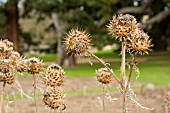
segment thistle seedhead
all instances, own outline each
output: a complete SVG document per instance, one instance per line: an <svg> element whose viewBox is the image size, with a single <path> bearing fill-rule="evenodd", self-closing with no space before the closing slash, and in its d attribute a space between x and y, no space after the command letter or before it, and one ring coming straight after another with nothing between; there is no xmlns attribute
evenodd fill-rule
<svg viewBox="0 0 170 113"><path fill-rule="evenodd" d="M107 26L108 30L109 30L110 34L112 34L113 37L117 39L118 37L119 41L123 41L121 40L126 41L129 37L130 39L130 34L135 30L137 26L137 22L135 18L134 17L134 16L127 14L123 15L121 14L117 16L113 16L113 18Z"/></svg>
<svg viewBox="0 0 170 113"><path fill-rule="evenodd" d="M45 85L50 86L59 86L63 84L65 76L65 73L63 69L57 64L51 64L53 65L49 65L42 77L42 79Z"/></svg>
<svg viewBox="0 0 170 113"><path fill-rule="evenodd" d="M30 58L27 60L28 68L27 72L33 74L39 74L41 70L42 66L42 61L39 60L41 59L35 58Z"/></svg>
<svg viewBox="0 0 170 113"><path fill-rule="evenodd" d="M29 70L28 67L29 63L28 65L28 60L24 58L19 57L21 58L19 59L18 60L15 66L15 67L18 72L27 72Z"/></svg>
<svg viewBox="0 0 170 113"><path fill-rule="evenodd" d="M111 82L113 74L112 76L112 73L106 68L101 68L96 71L97 80L103 84L109 84Z"/></svg>
<svg viewBox="0 0 170 113"><path fill-rule="evenodd" d="M59 89L52 87L48 87L47 89L43 94L43 100L44 104L51 108L52 109L58 109L62 106L64 106L65 109L65 106L63 102L64 100L63 101L64 95Z"/></svg>
<svg viewBox="0 0 170 113"><path fill-rule="evenodd" d="M8 41L9 40L0 40L0 56L4 58L9 58L9 57L11 54L13 50L13 43Z"/></svg>
<svg viewBox="0 0 170 113"><path fill-rule="evenodd" d="M82 54L86 52L86 51L89 47L90 46L90 42L91 40L89 39L90 35L84 31L82 31L77 29L75 30L71 30L67 35L65 38L65 48L69 55L70 54L80 55Z"/></svg>
<svg viewBox="0 0 170 113"><path fill-rule="evenodd" d="M11 55L9 57L10 62L11 60L12 65L16 65L16 63L17 63L20 58L21 60L20 56L21 57L19 53L16 51L12 51Z"/></svg>
<svg viewBox="0 0 170 113"><path fill-rule="evenodd" d="M140 54L142 55L146 53L147 55L149 50L150 51L151 51L150 47L154 46L151 44L151 40L150 40L148 35L142 30L138 29L134 29L136 30L131 34L132 39L128 41L130 41L130 43L128 43L128 45L130 49L130 51L131 53Z"/></svg>
<svg viewBox="0 0 170 113"><path fill-rule="evenodd" d="M7 66L5 67L1 67L0 70L0 82L4 82L8 84L10 84L14 83L15 78L15 74L12 68L12 67Z"/></svg>

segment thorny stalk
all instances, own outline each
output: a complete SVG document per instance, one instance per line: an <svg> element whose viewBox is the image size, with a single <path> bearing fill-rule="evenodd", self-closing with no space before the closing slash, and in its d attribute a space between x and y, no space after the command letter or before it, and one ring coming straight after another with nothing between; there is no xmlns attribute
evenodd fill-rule
<svg viewBox="0 0 170 113"><path fill-rule="evenodd" d="M7 82L3 82L3 86L1 95L0 108L0 113L3 113L3 111L2 107L3 103L4 91L6 83Z"/></svg>
<svg viewBox="0 0 170 113"><path fill-rule="evenodd" d="M113 76L118 83L122 86L121 82L120 81L113 72L107 65L106 63L95 55L89 51L87 50L86 52L90 54L90 55L96 59L103 65L105 66L103 67L106 67Z"/></svg>
<svg viewBox="0 0 170 113"><path fill-rule="evenodd" d="M37 107L36 96L36 76L37 75L33 74L34 84L33 82L34 91L33 92L34 96L34 100L36 109L36 113L38 113Z"/></svg>

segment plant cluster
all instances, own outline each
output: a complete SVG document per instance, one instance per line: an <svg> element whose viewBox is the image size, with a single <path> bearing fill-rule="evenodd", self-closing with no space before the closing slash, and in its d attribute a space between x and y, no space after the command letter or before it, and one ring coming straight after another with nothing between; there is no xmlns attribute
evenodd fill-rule
<svg viewBox="0 0 170 113"><path fill-rule="evenodd" d="M42 77L42 80L47 87L48 88L44 91L43 96L43 100L44 104L48 106L52 109L58 109L62 106L63 106L62 110L64 110L66 107L64 103L63 104L63 99L65 95L62 92L60 86L63 85L65 76L65 72L64 71L59 65L55 64L50 64L52 65L49 65L47 69L45 71Z"/></svg>
<svg viewBox="0 0 170 113"><path fill-rule="evenodd" d="M0 109L2 112L2 107L4 94L4 90L6 85L7 84L11 85L15 83L16 75L16 73L21 73L25 72L29 73L33 75L34 99L35 99L36 111L37 113L36 96L35 98L36 91L35 93L37 86L36 82L37 80L37 76L41 74L40 73L42 70L42 61L39 59L34 57L32 58L27 58L22 56L16 51L14 51L13 47L13 43L7 40L0 40L0 82L3 82L3 87L1 95ZM53 64L48 66L44 73L41 77L42 82L47 86L48 86L43 95L44 96L43 99L44 104L49 106L52 109L57 109L62 105L64 105L63 111L65 108L65 106L62 99L63 99L65 95L61 92L61 88L57 88L63 84L65 76L64 78L64 72L61 68L61 67L56 64Z"/></svg>
<svg viewBox="0 0 170 113"><path fill-rule="evenodd" d="M65 48L68 53L72 55L73 54L80 56L87 56L95 58L102 64L103 64L104 68L99 69L96 71L97 79L100 83L105 84L107 84L111 82L112 78L113 77L117 82L119 86L121 93L123 96L123 113L125 113L128 111L126 107L126 103L127 97L134 103L139 106L146 109L150 109L143 106L139 103L133 91L130 86L132 71L134 70L138 72L139 71L136 65L137 64L136 57L137 54L144 55L144 54L148 54L149 51L151 51L150 47L152 47L151 41L148 36L144 31L139 28L136 20L133 15L125 14L121 14L117 16L113 16L113 18L112 18L107 26L109 32L112 36L113 38L118 39L121 43L122 47L121 51L122 59L121 58L120 78L117 77L109 66L101 59L96 56L87 49L89 49L91 38L90 40L90 35L85 31L77 29L74 29L69 32L65 38ZM129 65L130 69L130 71L129 75L125 75L126 65L126 52L129 52L132 56L131 65ZM103 106L104 108L104 85L103 87L103 91L102 95L103 99L102 98Z"/></svg>

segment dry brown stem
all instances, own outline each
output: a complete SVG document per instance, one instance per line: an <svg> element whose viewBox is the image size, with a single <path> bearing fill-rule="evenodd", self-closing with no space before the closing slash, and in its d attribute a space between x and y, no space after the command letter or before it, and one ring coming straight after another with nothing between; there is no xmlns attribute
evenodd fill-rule
<svg viewBox="0 0 170 113"><path fill-rule="evenodd" d="M37 107L36 96L36 75L34 73L33 76L34 84L33 82L34 91L33 92L35 105L36 109L35 107L36 113L38 113Z"/></svg>
<svg viewBox="0 0 170 113"><path fill-rule="evenodd" d="M96 59L103 65L105 66L103 67L106 67L113 76L118 83L119 84L121 85L121 82L120 81L110 68L108 67L106 63L95 55L89 51L87 50L86 52L90 54L90 55Z"/></svg>
<svg viewBox="0 0 170 113"><path fill-rule="evenodd" d="M3 113L3 108L2 110L3 103L4 91L6 83L7 82L3 82L3 86L1 95L0 108L0 113Z"/></svg>

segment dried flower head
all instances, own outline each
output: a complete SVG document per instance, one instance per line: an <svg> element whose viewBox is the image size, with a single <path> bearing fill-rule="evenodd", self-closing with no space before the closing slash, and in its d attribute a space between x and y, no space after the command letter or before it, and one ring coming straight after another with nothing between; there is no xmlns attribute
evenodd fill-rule
<svg viewBox="0 0 170 113"><path fill-rule="evenodd" d="M0 70L0 82L4 82L8 84L10 84L14 83L15 78L15 74L12 68L12 67L7 66L5 67L1 67Z"/></svg>
<svg viewBox="0 0 170 113"><path fill-rule="evenodd" d="M45 84L45 85L50 86L59 86L63 84L65 76L65 73L63 69L57 64L51 64L53 65L49 65L42 77L42 79Z"/></svg>
<svg viewBox="0 0 170 113"><path fill-rule="evenodd" d="M119 41L125 40L126 42L127 38L129 38L131 33L135 30L137 26L137 22L135 18L134 17L134 16L127 14L123 15L121 14L117 16L113 16L113 18L107 26L107 27L109 31L112 35L114 37L117 39L118 37Z"/></svg>
<svg viewBox="0 0 170 113"><path fill-rule="evenodd" d="M20 58L21 57L19 53L16 51L12 51L11 55L10 55L9 59L12 63L12 65L16 65L16 64Z"/></svg>
<svg viewBox="0 0 170 113"><path fill-rule="evenodd" d="M4 58L8 58L11 54L13 50L13 43L12 43L7 40L0 40L0 56Z"/></svg>
<svg viewBox="0 0 170 113"><path fill-rule="evenodd" d="M154 46L151 44L151 40L150 40L148 35L142 30L138 29L134 29L136 30L131 34L132 40L128 40L131 42L129 43L128 44L128 45L132 53L144 55L142 54L146 54L144 53L148 54L148 51L151 51L150 47Z"/></svg>
<svg viewBox="0 0 170 113"><path fill-rule="evenodd" d="M63 102L64 95L59 89L52 87L51 87L47 88L47 89L43 94L43 100L44 104L51 108L52 109L58 109L63 106L64 107L63 110L65 109L65 106Z"/></svg>
<svg viewBox="0 0 170 113"><path fill-rule="evenodd" d="M41 59L35 58L31 58L27 60L28 65L28 69L27 72L33 74L39 74L41 70L42 66L42 61L39 60Z"/></svg>
<svg viewBox="0 0 170 113"><path fill-rule="evenodd" d="M90 35L84 31L81 31L77 29L75 30L71 30L67 35L65 39L65 42L66 50L68 53L69 54L73 55L72 54L80 55L86 52L87 48L88 49L90 45L90 38L89 40Z"/></svg>
<svg viewBox="0 0 170 113"><path fill-rule="evenodd" d="M103 84L109 84L111 82L112 78L112 73L106 68L101 68L96 71L97 80Z"/></svg>
<svg viewBox="0 0 170 113"><path fill-rule="evenodd" d="M27 72L29 70L28 67L29 64L27 59L19 57L21 58L19 59L18 60L15 66L15 67L18 72Z"/></svg>

